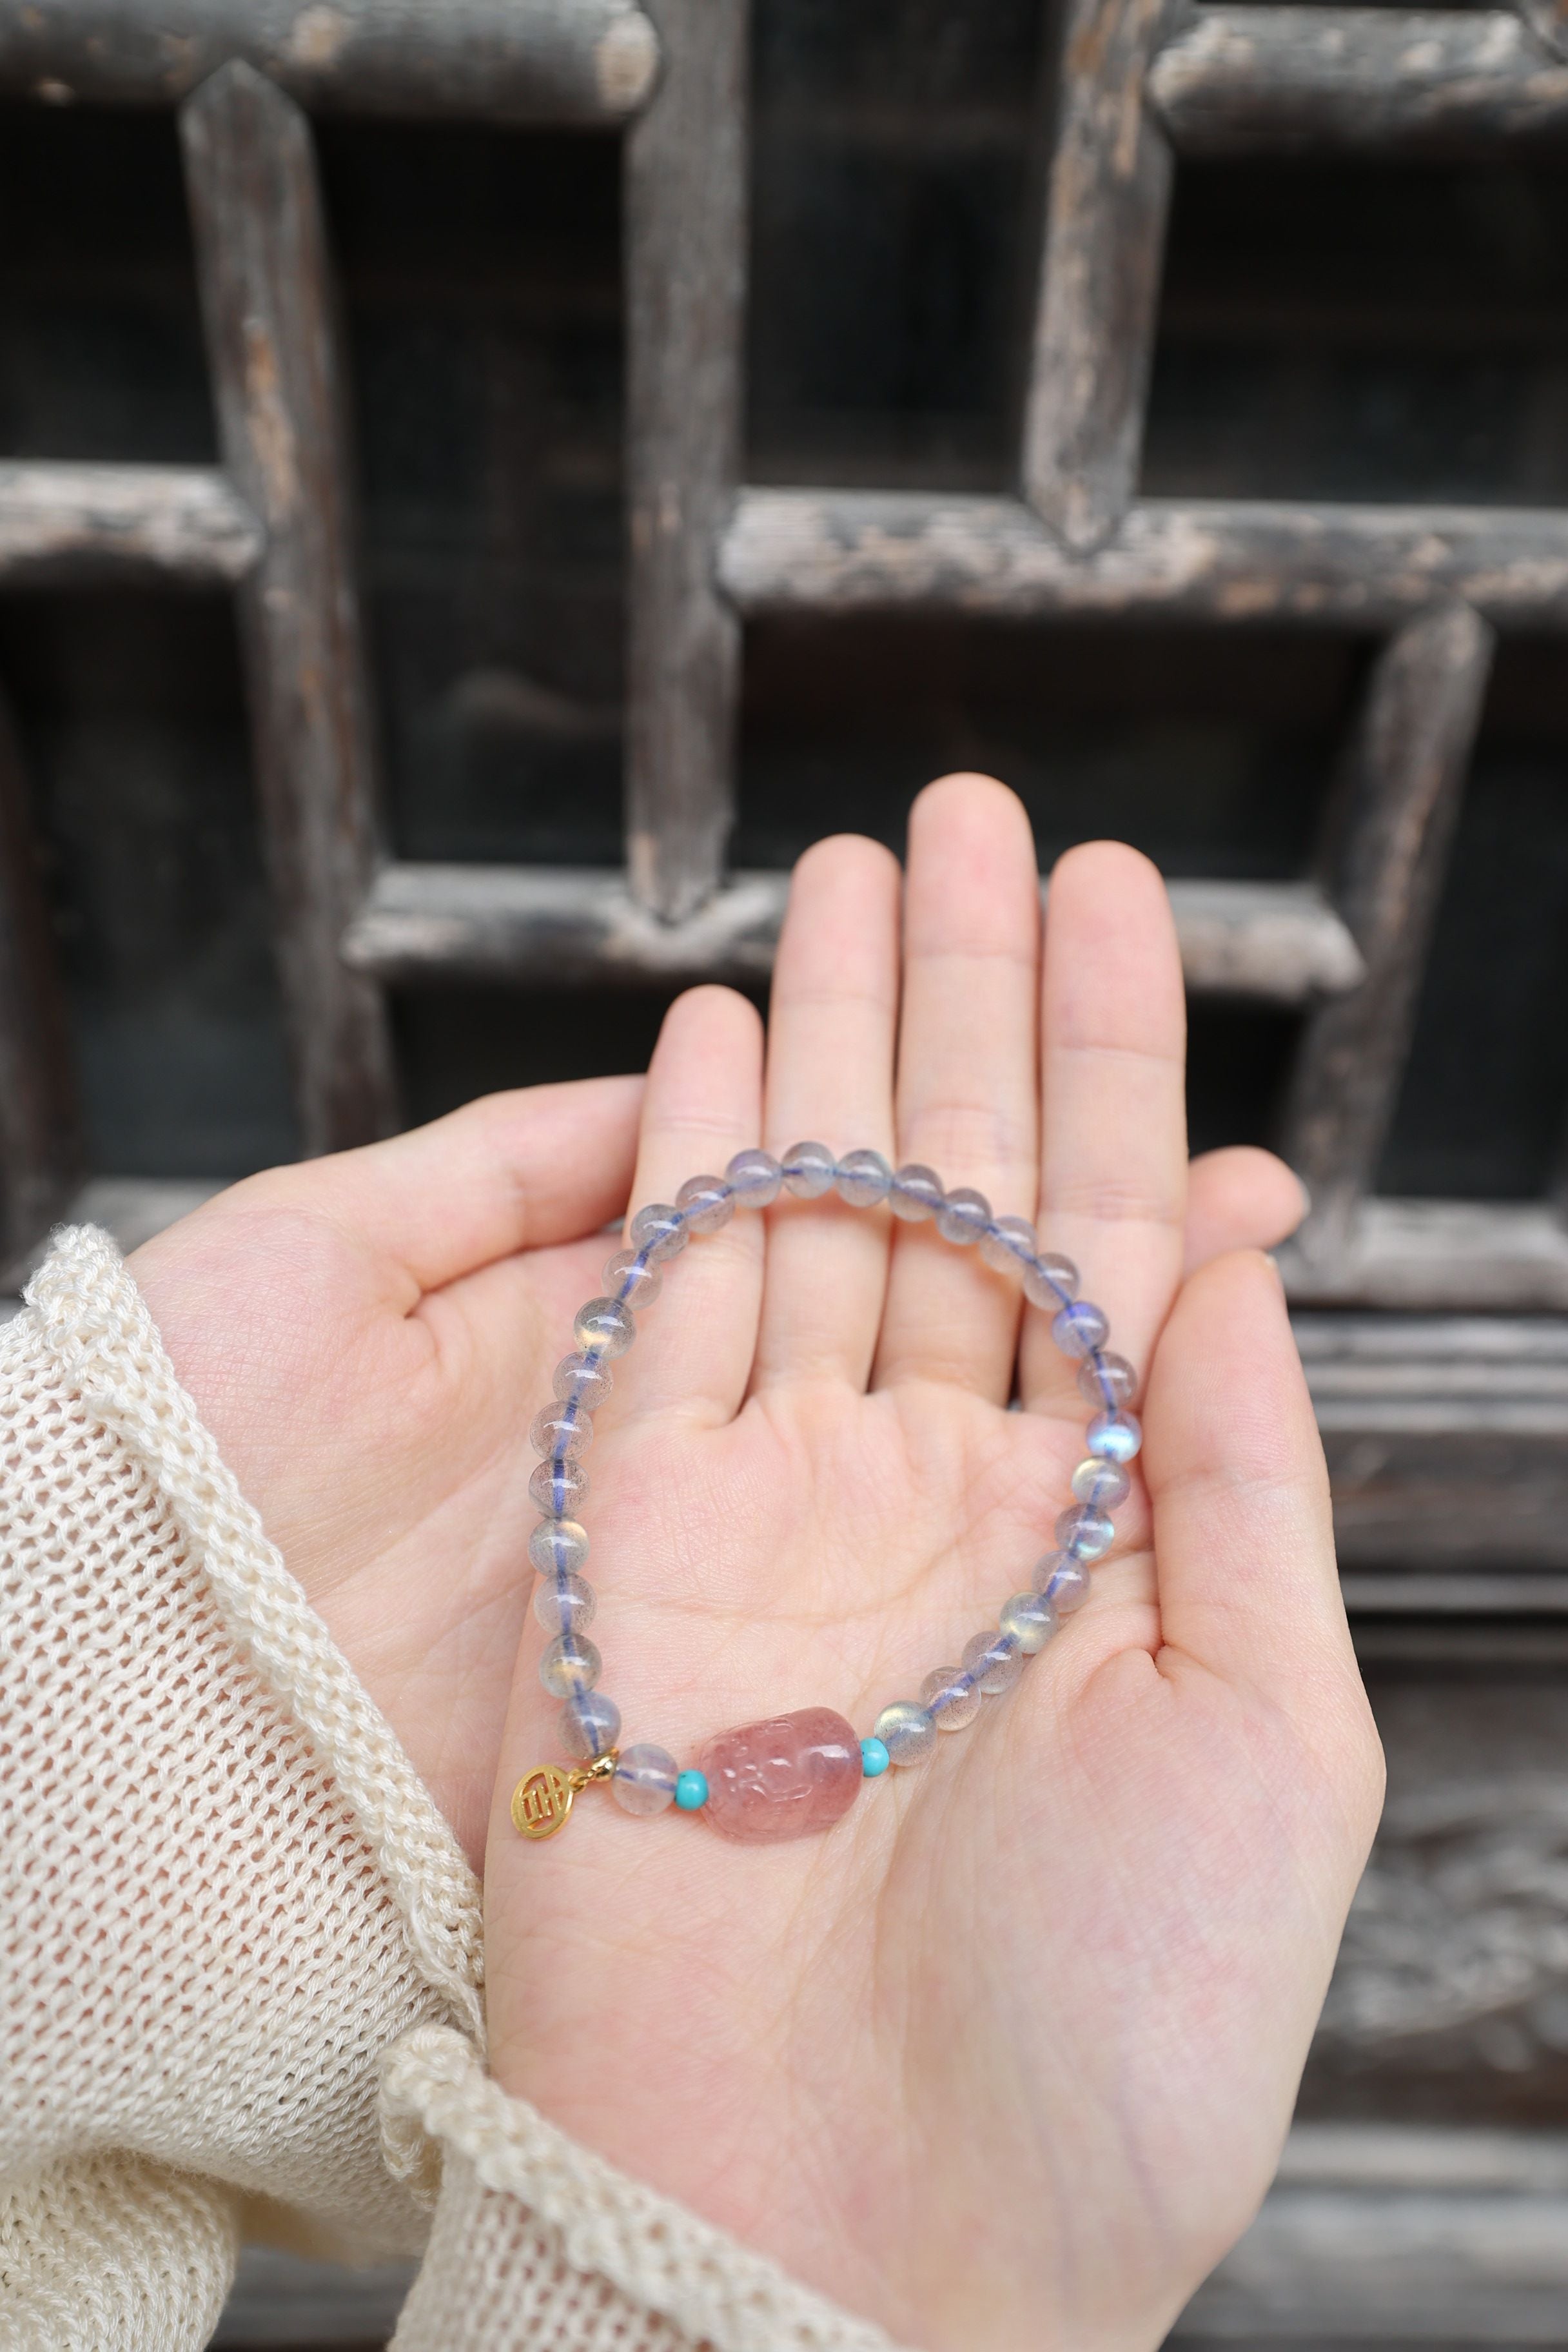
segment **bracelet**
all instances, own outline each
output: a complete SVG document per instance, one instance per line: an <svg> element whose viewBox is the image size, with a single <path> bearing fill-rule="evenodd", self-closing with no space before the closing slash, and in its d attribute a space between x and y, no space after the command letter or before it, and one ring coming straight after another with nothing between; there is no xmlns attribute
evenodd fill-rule
<svg viewBox="0 0 1568 2352"><path fill-rule="evenodd" d="M555 1368L552 1402L535 1417L531 1439L542 1455L529 1491L542 1514L528 1547L539 1580L532 1612L550 1638L538 1669L546 1692L562 1700L561 1737L573 1766L535 1766L513 1791L511 1819L524 1837L542 1840L561 1830L581 1789L605 1780L626 1812L702 1811L716 1829L739 1842L770 1842L815 1832L842 1817L864 1780L929 1759L940 1731L963 1730L988 1699L1003 1695L1089 1591L1088 1566L1110 1549L1115 1532L1110 1513L1129 1495L1128 1465L1142 1446L1141 1424L1128 1408L1137 1385L1132 1365L1104 1348L1110 1327L1101 1308L1078 1296L1079 1272L1065 1256L1039 1249L1034 1225L1020 1216L994 1217L985 1196L968 1187L947 1192L932 1171L916 1163L892 1171L881 1154L862 1149L837 1160L823 1144L802 1142L779 1160L756 1148L738 1152L721 1177L692 1177L671 1203L647 1204L630 1220L629 1244L605 1265L605 1290L575 1317L576 1349ZM619 1748L620 1711L597 1689L601 1658L587 1634L596 1598L582 1574L589 1538L575 1515L589 1489L581 1457L592 1436L591 1412L611 1391L610 1364L636 1338L636 1315L658 1297L662 1267L697 1236L721 1230L739 1207L764 1209L783 1192L808 1201L834 1191L852 1207L887 1204L903 1222L931 1221L946 1242L977 1248L988 1265L1020 1273L1026 1299L1050 1313L1053 1340L1078 1366L1079 1390L1096 1410L1070 1486L1074 1501L1055 1522L1055 1544L999 1612L997 1628L975 1633L958 1665L928 1675L917 1700L894 1700L863 1740L836 1710L816 1706L715 1735L689 1770L651 1742Z"/></svg>

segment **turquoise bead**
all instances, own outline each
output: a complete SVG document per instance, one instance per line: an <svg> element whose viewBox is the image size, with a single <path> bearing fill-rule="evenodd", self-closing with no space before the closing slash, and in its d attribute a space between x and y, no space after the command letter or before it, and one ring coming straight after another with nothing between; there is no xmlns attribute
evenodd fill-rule
<svg viewBox="0 0 1568 2352"><path fill-rule="evenodd" d="M707 1803L710 1786L704 1774L695 1769L684 1769L679 1775L676 1782L675 1801L679 1809L689 1811L700 1810Z"/></svg>
<svg viewBox="0 0 1568 2352"><path fill-rule="evenodd" d="M863 1774L867 1779L879 1777L889 1768L890 1759L887 1747L879 1738L868 1737L860 1741Z"/></svg>

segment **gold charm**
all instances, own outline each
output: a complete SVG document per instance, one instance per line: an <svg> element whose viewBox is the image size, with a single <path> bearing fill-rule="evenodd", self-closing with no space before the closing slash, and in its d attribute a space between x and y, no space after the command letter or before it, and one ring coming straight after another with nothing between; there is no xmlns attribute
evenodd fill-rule
<svg viewBox="0 0 1568 2352"><path fill-rule="evenodd" d="M575 1792L573 1778L558 1767L549 1764L534 1768L520 1781L512 1796L510 1811L514 1826L524 1837L537 1841L555 1834L563 1825L571 1811Z"/></svg>
<svg viewBox="0 0 1568 2352"><path fill-rule="evenodd" d="M535 1842L552 1836L565 1824L577 1792L592 1782L614 1778L619 1752L611 1748L590 1764L564 1769L550 1763L531 1769L518 1784L511 1798L510 1813L515 1828L525 1837Z"/></svg>

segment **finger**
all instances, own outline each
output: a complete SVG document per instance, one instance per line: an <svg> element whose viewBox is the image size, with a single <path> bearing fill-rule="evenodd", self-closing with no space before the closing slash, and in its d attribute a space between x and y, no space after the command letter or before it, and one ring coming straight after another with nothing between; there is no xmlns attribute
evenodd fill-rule
<svg viewBox="0 0 1568 2352"><path fill-rule="evenodd" d="M1065 1254L1079 1269L1083 1295L1110 1316L1111 1348L1142 1370L1180 1279L1186 1194L1184 985L1173 923L1162 878L1148 859L1124 845L1097 842L1068 852L1053 870L1046 915L1042 1006L1043 1139L1039 1221L1042 1244ZM1021 1389L1031 1409L1079 1411L1073 1367L1050 1343L1048 1314L1028 1315L1020 1354Z"/></svg>
<svg viewBox="0 0 1568 2352"><path fill-rule="evenodd" d="M266 1172L232 1188L182 1224L188 1233L200 1222L257 1208L298 1210L334 1220L384 1264L390 1287L409 1311L421 1295L516 1252L581 1238L625 1210L630 1187L644 1081L639 1077L616 1077L544 1086L485 1097L422 1128L358 1150Z"/></svg>
<svg viewBox="0 0 1568 2352"><path fill-rule="evenodd" d="M984 776L954 775L930 785L910 812L896 1102L898 1159L932 1166L947 1184L982 1191L995 1213L1033 1217L1038 1185L1039 879L1032 828L1022 804L1007 788ZM947 1381L1005 1402L1012 1389L1021 1300L1018 1281L942 1241L928 1224L896 1230L876 1377L879 1386L911 1377Z"/></svg>
<svg viewBox="0 0 1568 2352"><path fill-rule="evenodd" d="M889 851L865 838L845 835L816 843L796 865L775 962L769 1022L764 1136L768 1148L781 1153L796 1141L816 1139L839 1153L864 1147L890 1153L892 1139L892 1063L899 983L900 868ZM889 1244L889 1215L824 1200L812 1203L783 1203L771 1213L754 1385L819 1377L846 1378L859 1388L868 1376L882 1310Z"/></svg>
<svg viewBox="0 0 1568 2352"><path fill-rule="evenodd" d="M1163 1640L1231 1679L1306 1691L1317 1661L1345 1661L1351 1647L1335 1564L1327 1470L1279 1277L1263 1255L1245 1252L1218 1259L1194 1276L1181 1292L1159 1343L1146 1389L1143 1465L1153 1513Z"/></svg>
<svg viewBox="0 0 1568 2352"><path fill-rule="evenodd" d="M705 985L679 997L666 1015L648 1070L632 1205L673 1201L680 1186L693 1176L721 1175L735 1152L757 1140L762 1118L763 1027L755 1007L731 989ZM751 1373L762 1294L763 1226L756 1213L742 1209L720 1233L696 1236L678 1257L658 1269L663 1292L649 1311L648 1344L626 1368L625 1410L635 1412L675 1411L704 1420L729 1420L739 1408Z"/></svg>
<svg viewBox="0 0 1568 2352"><path fill-rule="evenodd" d="M1272 1153L1249 1146L1221 1149L1197 1157L1190 1163L1183 1271L1188 1275L1213 1258L1238 1249L1270 1249L1288 1238L1299 1227L1310 1205L1305 1187L1290 1169Z"/></svg>

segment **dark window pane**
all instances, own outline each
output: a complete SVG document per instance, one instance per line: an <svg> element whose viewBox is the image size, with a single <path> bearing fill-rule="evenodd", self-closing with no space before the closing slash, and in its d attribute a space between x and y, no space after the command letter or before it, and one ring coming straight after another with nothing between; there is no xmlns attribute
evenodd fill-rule
<svg viewBox="0 0 1568 2352"><path fill-rule="evenodd" d="M1152 495L1556 503L1568 497L1568 169L1549 163L1379 163L1337 157L1323 162L1194 163L1178 170L1144 454L1143 486Z"/></svg>
<svg viewBox="0 0 1568 2352"><path fill-rule="evenodd" d="M225 1179L293 1155L297 1150L231 613L224 600L149 593L0 598L0 667L16 707L51 874L84 1099L90 1164L103 1174Z"/></svg>
<svg viewBox="0 0 1568 2352"><path fill-rule="evenodd" d="M0 248L0 455L54 458L210 463L216 447L174 120L170 112L67 111L9 104L0 108L0 209L9 230Z"/></svg>

